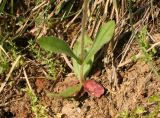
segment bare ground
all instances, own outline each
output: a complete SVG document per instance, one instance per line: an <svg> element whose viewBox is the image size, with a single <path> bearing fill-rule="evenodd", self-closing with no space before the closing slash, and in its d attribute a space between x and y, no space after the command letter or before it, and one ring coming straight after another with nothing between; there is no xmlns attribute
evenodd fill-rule
<svg viewBox="0 0 160 118"><path fill-rule="evenodd" d="M55 65L55 75L56 80L51 79L47 76L49 73L47 69L42 62L43 58L39 59L35 58L33 52L29 50L28 43L25 45L26 40L35 40L38 36L36 28L41 31L39 35L55 35L62 38L72 45L73 41L79 36L81 16L78 16L72 23L71 21L75 15L70 18L61 21L56 19L53 23L54 27L49 27L45 24L37 26L34 20L35 16L31 16L30 22L26 21L27 25L23 24L22 26L10 25L13 23L17 23L16 19L10 18L9 15L5 14L1 21L1 27L6 25L11 26L7 29L1 30L1 35L4 36L4 32L9 30L14 31L16 30L19 33L13 32L9 33L9 37L13 37L16 39L18 50L24 50L19 53L23 56L23 64L19 67L15 68L0 95L0 118L36 118L35 114L33 111L33 107L37 107L38 111L44 107L44 111L46 115L38 116L37 117L44 118L47 116L51 118L113 118L120 117L119 114L125 111L129 111L131 112L136 108L140 106L146 110L140 117L147 117L150 113L154 111L156 105L148 102L148 99L153 95L160 95L160 77L157 76L150 65L142 58L138 59L135 61L131 60L133 56L139 54L141 51L136 36L143 26L147 24L149 34L156 40L160 40L160 29L159 3L155 0L153 6L148 6L149 2L146 0L146 4L144 1L140 1L133 3L133 26L135 30L135 34L131 32L129 21L129 12L125 13L123 10L125 9L118 5L119 11L119 18L117 18L115 10L115 15L109 13L105 18L115 19L117 22L117 26L114 38L114 44L115 48L113 52L114 56L112 56L112 51L109 45L108 51L106 45L96 57L98 57L95 62L89 78L93 79L102 84L106 91L104 95L99 98L90 97L85 93L81 93L74 97L65 99L63 98L55 98L47 96L48 93L56 92L60 92L69 86L77 83L77 81L72 73L72 72L65 62L63 57L52 55L51 58L55 57L53 61L58 60ZM88 23L88 31L91 37L94 38L98 28L98 25L103 23L102 16L96 12L101 9L103 14L105 10L103 3L108 4L102 1L99 5L96 0L89 4L93 21ZM30 10L37 7L32 0L28 4L28 12L26 13L23 6L27 6L25 1L22 7L15 10L15 16L22 15L28 18L26 14L32 13ZM26 89L28 85L25 79L28 78L32 89L38 99L36 103L33 105L31 96ZM153 57L153 63L157 69L156 71L159 73L160 63L158 51ZM3 83L10 69L10 67L4 74L0 75L1 83ZM14 62L12 54L9 50L5 50L10 57L10 62ZM75 11L80 7L82 2L78 2L75 6ZM41 8L43 4L35 14L42 13ZM49 11L51 19L58 16L55 16ZM111 4L107 10L113 10L112 6ZM151 37L147 36L152 42L152 44L157 43L150 39ZM67 28L64 26L71 24ZM37 44L36 44L35 48L39 48ZM158 113L155 117L160 117ZM96 18L97 13L100 16ZM93 8L95 4L97 8ZM10 8L6 7L6 11ZM47 57L45 53L44 58ZM56 8L55 5L52 9ZM4 22L9 19L8 22ZM96 26L93 26L95 22ZM17 34L17 37L13 36ZM122 62L128 62L123 64ZM26 72L27 77L25 75Z"/></svg>

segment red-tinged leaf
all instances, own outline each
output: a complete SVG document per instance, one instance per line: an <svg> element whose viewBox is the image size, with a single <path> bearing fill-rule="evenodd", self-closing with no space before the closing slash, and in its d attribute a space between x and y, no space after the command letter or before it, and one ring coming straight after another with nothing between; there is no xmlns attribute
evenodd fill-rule
<svg viewBox="0 0 160 118"><path fill-rule="evenodd" d="M90 96L99 97L104 94L104 88L99 84L93 80L88 80L84 83L83 88L84 86L84 91L87 92Z"/></svg>

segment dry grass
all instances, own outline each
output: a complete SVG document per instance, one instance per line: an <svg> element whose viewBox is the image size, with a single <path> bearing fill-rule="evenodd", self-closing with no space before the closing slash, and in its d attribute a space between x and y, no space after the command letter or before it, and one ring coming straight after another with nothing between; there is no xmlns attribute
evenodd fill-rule
<svg viewBox="0 0 160 118"><path fill-rule="evenodd" d="M62 0L57 0L53 3L48 0L43 1L39 0L34 1L32 0L18 0L12 3L12 0L6 2L4 9L2 9L2 0L0 3L0 57L0 67L7 63L9 67L0 73L1 88L0 92L4 93L0 97L0 109L2 109L2 117L7 111L2 108L11 108L6 101L13 101L12 98L19 99L10 92L11 96L7 96L9 91L16 91L19 97L24 97L16 87L20 81L24 79L23 71L24 67L26 71L27 81L31 83L32 89L36 90L34 83L37 78L49 78L51 85L46 86L45 91L49 91L54 89L54 86L57 82L62 81L65 76L70 74L72 66L70 60L65 56L48 54L40 49L36 42L39 37L49 35L53 35L63 39L72 47L80 34L82 15L82 0L67 0L70 2L65 2ZM159 48L160 34L160 4L159 0L123 0L119 1L115 0L90 0L88 7L88 16L86 30L89 35L93 40L95 38L100 26L105 22L112 19L116 21L116 30L113 39L110 44L103 47L96 57L95 65L91 74L91 78L94 78L94 70L101 68L100 70L99 80L109 92L109 95L102 98L107 104L109 117L118 117L118 113L119 113L125 110L132 110L138 106L139 104L145 106L148 110L147 98L156 92L159 94L160 90L153 87L159 87L159 81L155 78L157 78L153 72L144 61L141 61L142 52L138 44L139 37L138 36L143 27L147 26L147 40L150 46L147 51L149 52L154 48ZM153 62L158 68L159 62L157 58L159 58L159 53L153 58ZM12 64L19 58L20 54L23 59L22 63L16 65ZM101 63L102 67L98 67L100 60L104 60ZM132 59L134 54L137 59L136 62ZM146 98L141 94L147 94ZM53 68L45 65L50 64ZM53 117L56 113L53 114L49 117ZM158 69L156 73L160 73ZM27 42L32 42L31 45ZM33 115L27 117L33 117Z"/></svg>

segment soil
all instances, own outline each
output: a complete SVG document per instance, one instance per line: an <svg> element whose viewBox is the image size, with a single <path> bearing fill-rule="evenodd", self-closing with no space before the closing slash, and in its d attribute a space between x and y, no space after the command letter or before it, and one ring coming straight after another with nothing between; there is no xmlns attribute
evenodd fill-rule
<svg viewBox="0 0 160 118"><path fill-rule="evenodd" d="M47 111L50 115L48 116L58 118L60 117L67 118L112 118L116 117L118 113L127 110L131 110L137 107L142 105L146 108L149 107L147 100L150 96L155 94L159 94L160 83L155 74L151 71L149 66L143 60L139 60L128 68L123 70L124 71L119 71L119 73L123 79L123 82L119 86L119 88L115 89L111 88L108 79L108 73L106 72L100 75L91 77L93 79L102 84L106 90L105 94L99 98L90 97L86 93L76 99L75 97L66 99L62 98L51 98L47 96L47 93L56 92L60 92L70 85L77 83L75 77L71 74L67 77L63 79L65 81L60 81L55 84L49 80L45 78L36 78L31 79L30 83L32 86L41 104L45 107ZM3 91L0 96L1 100L1 105L0 103L1 111L1 117L5 117L28 118L35 117L31 110L31 103L30 98L25 91L21 90L26 86L25 78L19 78L23 76L22 75L15 80L12 80L12 85L7 85ZM160 66L159 63L155 66ZM157 64L159 60L156 60ZM38 67L35 65L36 69ZM34 69L34 66L31 67Z"/></svg>
<svg viewBox="0 0 160 118"><path fill-rule="evenodd" d="M38 107L44 107L46 113L49 118L114 118L119 117L119 114L125 111L131 111L140 106L144 107L146 111L143 117L153 111L155 106L149 103L148 100L152 95L160 95L160 77L157 77L152 68L143 58L126 64L123 66L114 70L113 66L110 61L105 63L104 59L111 59L104 55L102 50L102 55L99 56L95 62L92 70L89 77L86 79L92 79L101 84L105 89L105 93L99 98L89 96L87 93L81 92L69 98L61 98L51 97L47 95L50 93L58 93L64 90L68 87L77 84L78 82L76 78L63 59L58 55L55 60L58 59L65 69L64 73L59 67L57 70L56 80L51 79L44 75L44 71L46 71L42 64L33 58L32 54L28 54L27 46L26 45L26 50L20 53L27 53L24 57L25 59L26 65L22 65L22 67L15 69L0 95L0 118L34 118L36 117L32 107L40 105L42 105ZM72 39L76 39L80 29L80 24L79 20L75 21L67 30L66 33L63 28L69 21L66 20L56 25L56 27L59 27L59 31L64 32L63 34L59 32L53 28L46 33L53 34L59 37L63 37L65 41L67 39L68 43L72 43ZM117 49L114 54L116 67L120 61L121 57L119 55L127 44L127 43L130 38L130 33L125 36L125 42L123 36L127 32L121 32L119 33L115 33L116 35L121 34L122 37L118 36L114 38L120 39L119 40ZM130 59L135 55L141 52L139 45L135 39L131 44L123 61L126 61ZM33 106L31 98L28 93L26 89L28 86L24 75L23 68L25 68L31 87L38 99L38 103L37 101ZM158 70L156 71L159 72L160 64L159 55L158 53L153 56L153 63ZM4 82L5 75L1 75L1 82ZM151 33L157 32L158 29L156 25L153 29L156 29ZM157 39L159 39L159 33L156 33ZM33 28L32 24L28 29L29 30ZM112 78L114 74L118 75L113 79ZM33 39L36 34L31 34ZM41 118L45 118L45 116L38 116ZM58 26L62 24L62 27Z"/></svg>

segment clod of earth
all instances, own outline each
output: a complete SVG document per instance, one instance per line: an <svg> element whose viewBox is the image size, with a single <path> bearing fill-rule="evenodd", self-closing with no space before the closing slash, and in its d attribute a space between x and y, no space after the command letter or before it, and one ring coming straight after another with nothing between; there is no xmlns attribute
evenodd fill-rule
<svg viewBox="0 0 160 118"><path fill-rule="evenodd" d="M84 91L88 93L90 96L99 97L103 95L104 93L104 89L100 84L93 80L88 80L84 83L83 88L84 86Z"/></svg>

